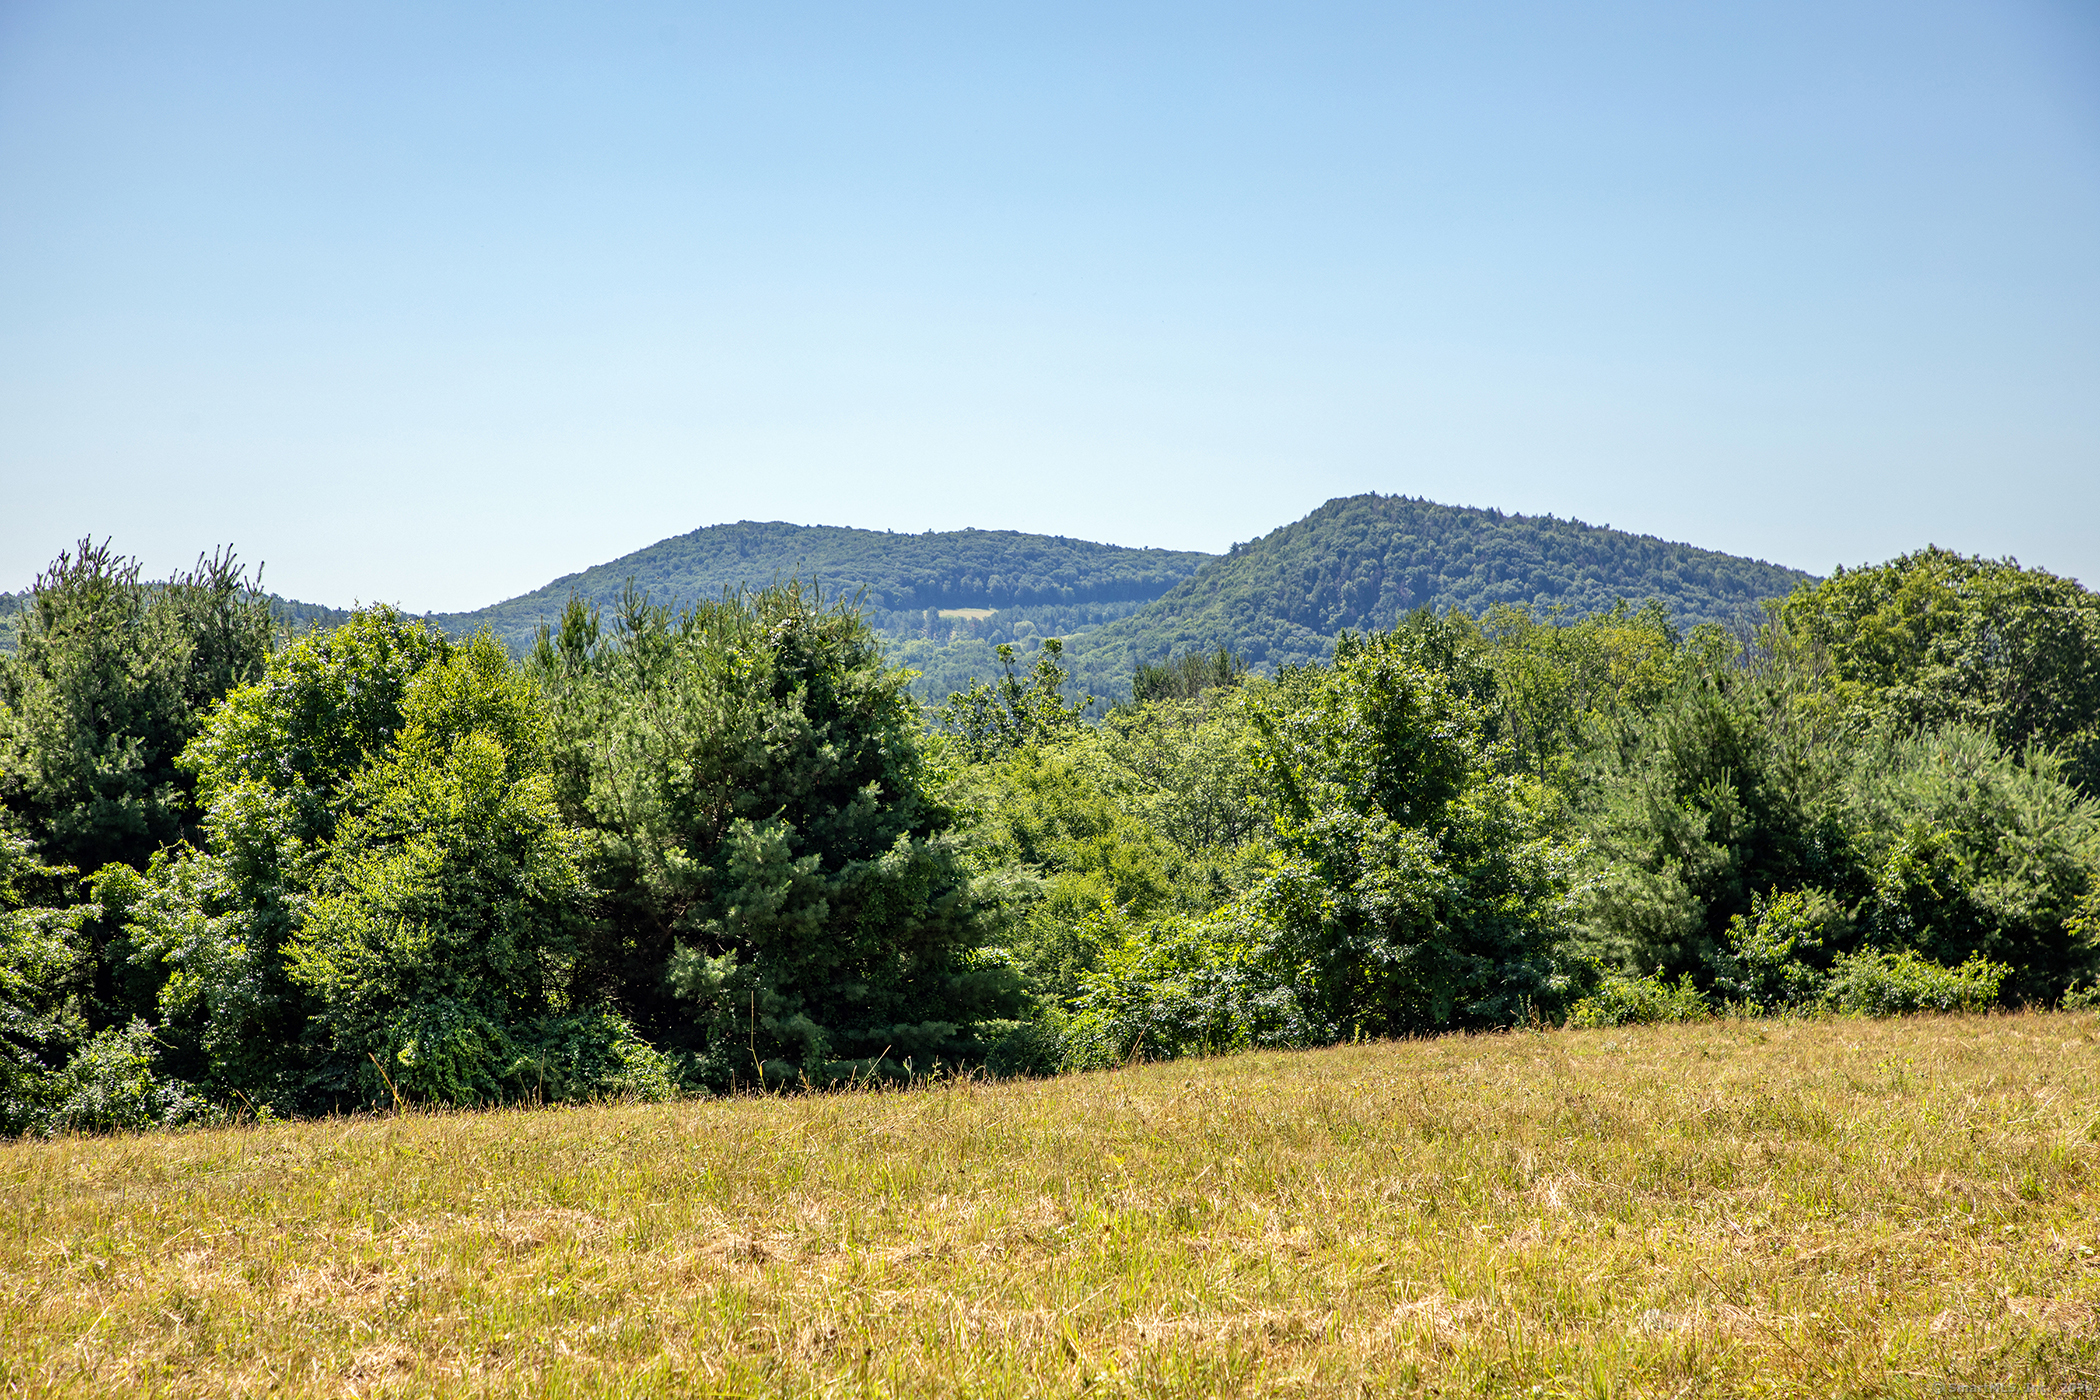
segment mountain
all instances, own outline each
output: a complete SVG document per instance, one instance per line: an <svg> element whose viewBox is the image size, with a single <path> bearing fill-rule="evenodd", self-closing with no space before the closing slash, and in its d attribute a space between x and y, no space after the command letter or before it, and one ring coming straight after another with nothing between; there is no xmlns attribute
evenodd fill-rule
<svg viewBox="0 0 2100 1400"><path fill-rule="evenodd" d="M974 623L993 613L1034 617L1045 634L1055 635L1126 614L1170 589L1215 556L1196 552L1130 548L1012 531L969 530L907 534L849 528L747 521L698 529L663 541L476 612L433 615L432 620L458 634L487 626L518 651L529 644L541 623L556 621L572 594L609 610L630 579L657 603L676 605L717 596L724 590L794 578L857 599L877 629L889 634L946 635L940 613L977 614L944 621Z"/></svg>
<svg viewBox="0 0 2100 1400"><path fill-rule="evenodd" d="M1326 657L1340 631L1390 626L1417 606L1481 613L1497 602L1564 608L1574 616L1657 597L1686 628L1706 621L1735 626L1761 617L1760 603L1813 580L1802 571L1555 517L1519 515L1374 494L1331 500L1303 519L1221 555L1131 548L1010 531L968 530L914 534L748 521L693 530L475 612L429 615L456 636L487 626L517 652L576 595L604 609L615 604L630 579L656 602L676 605L793 577L857 600L897 661L921 673L915 692L931 701L997 672L996 644L1066 637L1075 685L1109 700L1126 696L1135 665L1228 645L1259 671ZM342 610L272 597L273 611L294 629L340 623ZM0 594L0 646L9 645L21 596Z"/></svg>
<svg viewBox="0 0 2100 1400"><path fill-rule="evenodd" d="M1136 664L1228 645L1258 670L1325 658L1341 631L1389 627L1416 607L1481 614L1495 603L1564 608L1570 617L1596 612L1623 598L1634 604L1660 598L1680 626L1745 624L1762 617L1761 600L1785 595L1814 578L1802 571L1566 519L1442 505L1415 498L1371 494L1331 500L1307 517L1230 551L1145 608L1073 640L1074 679L1103 695L1122 693Z"/></svg>

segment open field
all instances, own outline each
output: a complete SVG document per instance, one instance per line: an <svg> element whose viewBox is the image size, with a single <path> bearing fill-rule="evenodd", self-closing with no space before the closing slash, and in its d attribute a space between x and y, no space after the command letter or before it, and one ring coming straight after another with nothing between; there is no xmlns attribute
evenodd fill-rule
<svg viewBox="0 0 2100 1400"><path fill-rule="evenodd" d="M428 1115L0 1147L0 1393L1097 1395L1386 1394L1918 1395L2100 1392L2100 1018L2084 1014L1693 1026L1472 1037L1153 1066L1047 1082L558 1111Z"/></svg>

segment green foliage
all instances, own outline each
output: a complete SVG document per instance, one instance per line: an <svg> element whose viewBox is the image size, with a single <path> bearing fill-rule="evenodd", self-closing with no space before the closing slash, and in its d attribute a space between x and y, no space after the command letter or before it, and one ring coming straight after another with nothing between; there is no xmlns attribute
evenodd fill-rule
<svg viewBox="0 0 2100 1400"><path fill-rule="evenodd" d="M1205 894L1213 905L1239 885L1233 871L1256 849L1265 848L1272 826L1264 803L1270 789L1260 767L1266 743L1253 717L1261 706L1292 703L1286 692L1306 678L1288 676L1278 681L1251 681L1245 689L1212 690L1199 700L1169 700L1117 707L1070 750L1078 764L1125 809L1187 859L1210 866Z"/></svg>
<svg viewBox="0 0 2100 1400"><path fill-rule="evenodd" d="M1106 947L1121 937L1127 921L1161 914L1202 915L1239 894L1260 867L1269 821L1257 798L1265 786L1255 767L1260 738L1248 720L1245 694L1215 691L1210 701L1163 701L1119 708L1094 727L1052 727L1040 740L963 771L950 795L966 813L971 859L999 891L1003 945L1035 993L1051 1007L1069 1007Z"/></svg>
<svg viewBox="0 0 2100 1400"><path fill-rule="evenodd" d="M1654 711L1709 654L1727 646L1711 627L1699 630L1690 646L1661 601L1652 599L1637 610L1620 601L1606 610L1573 621L1559 607L1542 615L1527 606L1496 604L1476 625L1459 613L1437 623L1448 635L1444 644L1455 655L1466 654L1489 672L1488 684L1470 686L1490 709L1492 733L1505 747L1509 767L1545 782L1566 782L1571 759L1601 731ZM1432 626L1419 612L1408 620L1414 627Z"/></svg>
<svg viewBox="0 0 2100 1400"><path fill-rule="evenodd" d="M188 1085L163 1075L156 1068L157 1048L150 1025L136 1019L123 1028L106 1028L87 1041L43 1089L48 1106L37 1126L44 1132L134 1131L176 1126L213 1116L212 1107Z"/></svg>
<svg viewBox="0 0 2100 1400"><path fill-rule="evenodd" d="M1826 979L1822 967L1832 955L1825 948L1849 944L1852 919L1841 903L1822 890L1806 889L1753 896L1751 913L1732 918L1721 955L1716 960L1715 991L1738 1008L1757 1014L1772 1014L1814 1005L1822 996Z"/></svg>
<svg viewBox="0 0 2100 1400"><path fill-rule="evenodd" d="M85 910L41 907L29 903L32 887L70 874L37 863L28 839L0 830L0 1133L22 1133L44 1122L50 1074L86 1032L79 1005L82 967L87 961L77 935Z"/></svg>
<svg viewBox="0 0 2100 1400"><path fill-rule="evenodd" d="M1014 649L1002 643L996 653L1004 675L993 685L980 682L954 694L933 714L936 729L952 737L968 761L979 762L1031 745L1054 742L1076 730L1095 697L1089 696L1077 704L1067 704L1063 698L1067 673L1061 664L1062 644L1058 638L1047 638L1026 683L1019 677Z"/></svg>
<svg viewBox="0 0 2100 1400"><path fill-rule="evenodd" d="M607 612L617 611L629 585L673 609L710 602L729 590L758 589L792 578L819 596L843 599L880 620L892 638L932 633L938 620L924 614L945 609L1069 608L1088 604L1133 604L1156 598L1213 556L1193 552L1129 548L1008 531L968 530L914 534L749 521L695 530L555 581L540 590L471 613L439 616L434 621L459 636L486 626L518 651L529 651L541 626L558 626L570 598Z"/></svg>
<svg viewBox="0 0 2100 1400"><path fill-rule="evenodd" d="M1237 685L1246 672L1246 664L1221 645L1214 653L1190 652L1157 664L1141 662L1137 667L1132 682L1132 698L1138 704L1159 700L1193 700L1212 689Z"/></svg>
<svg viewBox="0 0 2100 1400"><path fill-rule="evenodd" d="M1108 942L1100 968L1086 976L1065 1036L1065 1064L1072 1068L1103 1068L1139 1060L1329 1043L1337 1037L1335 1025L1307 1003L1292 969L1276 957L1276 933L1234 907L1203 918L1170 917L1127 928L1122 939Z"/></svg>
<svg viewBox="0 0 2100 1400"><path fill-rule="evenodd" d="M568 821L582 829L603 912L588 959L621 987L624 1004L655 1043L689 1053L704 1082L823 1080L864 1070L887 1056L921 1069L978 1056L977 1025L1019 1009L1012 972L980 954L982 907L948 833L953 816L932 797L905 675L887 666L860 617L790 584L673 613L629 594L608 638L580 600L541 642L534 665L550 704L557 793Z"/></svg>
<svg viewBox="0 0 2100 1400"><path fill-rule="evenodd" d="M417 673L450 660L455 650L443 634L379 606L330 631L311 633L272 655L260 679L231 693L211 714L181 762L194 777L203 812L201 848L175 849L156 861L126 915L130 962L153 981L161 1038L188 1079L289 1113L324 1106L346 1093L366 1103L380 1096L361 1090L355 1049L332 1056L307 1038L308 995L288 977L285 951L310 907L329 885L338 828L373 789L358 782L367 763L386 753L409 722L404 708Z"/></svg>
<svg viewBox="0 0 2100 1400"><path fill-rule="evenodd" d="M1789 598L1779 614L1790 633L1828 652L1837 678L1856 700L1904 729L1959 724L1988 731L2008 752L2043 744L2061 751L2069 779L2090 795L2100 795L2100 595L2046 571L1929 548L1874 567L1837 571L1829 580Z"/></svg>
<svg viewBox="0 0 2100 1400"><path fill-rule="evenodd" d="M1065 1056L1064 1040L1058 1028L1040 1021L988 1022L985 1029L988 1041L985 1069L999 1078L1039 1078L1056 1074L1063 1068Z"/></svg>
<svg viewBox="0 0 2100 1400"><path fill-rule="evenodd" d="M157 585L140 581L140 565L86 539L39 575L20 621L16 653L0 659L0 798L7 822L35 839L44 858L86 872L114 861L142 868L155 849L184 835L188 783L174 763L212 701L259 670L270 640L269 607L228 552L201 559L195 568Z"/></svg>
<svg viewBox="0 0 2100 1400"><path fill-rule="evenodd" d="M1578 1001L1569 1013L1567 1024L1572 1028L1600 1028L1642 1024L1682 1023L1707 1019L1713 1008L1688 974L1669 984L1658 973L1639 978L1615 973L1606 975L1594 992Z"/></svg>
<svg viewBox="0 0 2100 1400"><path fill-rule="evenodd" d="M615 1013L602 1009L539 1018L513 1030L511 1038L517 1056L510 1069L510 1079L534 1101L585 1101L608 1097L656 1102L675 1097L681 1085L674 1060L644 1041L630 1022Z"/></svg>
<svg viewBox="0 0 2100 1400"><path fill-rule="evenodd" d="M26 590L21 593L0 593L0 652L13 652L16 648L21 618L32 595Z"/></svg>
<svg viewBox="0 0 2100 1400"><path fill-rule="evenodd" d="M1747 667L1735 656L1711 654L1690 659L1658 702L1610 716L1577 760L1568 779L1574 823L1585 839L1587 870L1578 909L1582 954L1617 972L1660 967L1668 974L1703 973L1722 955L1722 934L1737 916L1750 916L1755 894L1816 887L1852 901L1865 891L1844 812L1844 788L1858 737L1813 701L1812 682L1784 668Z"/></svg>
<svg viewBox="0 0 2100 1400"><path fill-rule="evenodd" d="M1080 978L1097 964L1103 945L1101 909L1145 917L1174 901L1178 854L1099 786L1070 753L1030 747L981 772L972 795L971 853L977 867L1004 878L999 887L1007 925L1002 942L1032 991L1059 1005L1077 993Z"/></svg>
<svg viewBox="0 0 2100 1400"><path fill-rule="evenodd" d="M1864 950L1836 960L1824 998L1833 1009L1845 1013L1880 1016L1933 1012L1978 1011L1996 1004L2010 970L2006 965L1973 956L1957 968L1947 968L1906 948L1895 952Z"/></svg>
<svg viewBox="0 0 2100 1400"><path fill-rule="evenodd" d="M1785 595L1810 579L1797 571L1571 521L1444 506L1403 497L1366 495L1332 500L1302 520L1233 550L1133 616L1072 639L1075 673L1089 689L1106 696L1139 662L1225 646L1262 672L1325 659L1343 631L1389 629L1418 608L1483 616L1497 604L1580 617L1609 610L1620 600L1660 599L1675 626L1740 625L1761 617L1761 600Z"/></svg>
<svg viewBox="0 0 2100 1400"><path fill-rule="evenodd" d="M399 1090L418 1099L466 1103L500 1100L515 1059L511 1028L560 1008L576 950L571 924L588 894L580 863L580 839L562 824L545 769L544 738L533 686L486 634L414 674L400 700L402 727L388 751L358 771L345 793L345 812L303 920L284 946L289 975L311 998L310 1035L342 1076L376 1059Z"/></svg>
<svg viewBox="0 0 2100 1400"><path fill-rule="evenodd" d="M2093 940L2081 934L2077 916L2100 867L2100 807L2069 785L2063 760L2043 750L2015 758L1978 730L1951 725L1925 734L1877 738L1858 749L1846 783L1846 827L1853 832L1863 879L1870 884L1858 912L1871 941L1884 948L1909 948L1948 966L1979 956L2012 966L2005 993L2015 1000L2052 1004L2067 986L2100 968Z"/></svg>
<svg viewBox="0 0 2100 1400"><path fill-rule="evenodd" d="M1344 638L1300 709L1263 717L1271 745L1267 763L1279 795L1278 833L1288 859L1252 898L1267 923L1279 930L1278 957L1297 968L1312 1013L1343 1036L1408 1034L1457 1026L1508 1024L1563 996L1567 985L1555 952L1564 935L1569 863L1542 819L1536 791L1493 770L1484 741L1481 711L1420 660L1421 650L1403 633Z"/></svg>
<svg viewBox="0 0 2100 1400"><path fill-rule="evenodd" d="M2011 964L2010 997L2050 1002L2095 966L2092 943L2073 935L2069 919L2100 867L2100 813L2066 781L2063 761L2043 750L2016 757L1978 730L1951 725L1923 733L1891 731L1888 719L1848 709L1822 676L1786 659L1764 665L1707 658L1650 711L1615 722L1572 777L1575 822L1586 837L1588 877L1579 903L1580 951L1614 970L1661 966L1671 974L1718 975L1722 994L1761 1003L1783 991L1757 980L1758 896L1818 893L1822 965L1859 945L1911 950L1950 966L1976 954ZM1752 941L1732 947L1729 930L1738 926Z"/></svg>
<svg viewBox="0 0 2100 1400"><path fill-rule="evenodd" d="M642 1091L662 1075L602 1033L586 1055L574 1027L556 1036L548 1027L600 1025L577 995L577 925L590 900L579 837L560 820L547 760L546 720L536 686L487 635L460 644L387 608L373 608L333 631L308 633L271 657L264 675L219 705L184 758L204 805L203 846L164 854L135 888L119 889L131 964L153 979L165 1059L206 1089L286 1112L405 1098L452 1103ZM591 1086L582 1077L592 1066L613 1077Z"/></svg>

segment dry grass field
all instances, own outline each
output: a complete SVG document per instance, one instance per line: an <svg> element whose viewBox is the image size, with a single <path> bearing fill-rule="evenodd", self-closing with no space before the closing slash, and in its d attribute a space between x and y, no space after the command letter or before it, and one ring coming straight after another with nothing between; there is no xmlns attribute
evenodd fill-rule
<svg viewBox="0 0 2100 1400"><path fill-rule="evenodd" d="M172 1135L0 1145L6 1233L0 1247L0 1394L413 1395L2001 1395L2100 1391L2100 1018L2033 1014L1892 1021L1759 1022L1475 1037L1157 1065L1046 1082L551 1111L408 1115Z"/></svg>

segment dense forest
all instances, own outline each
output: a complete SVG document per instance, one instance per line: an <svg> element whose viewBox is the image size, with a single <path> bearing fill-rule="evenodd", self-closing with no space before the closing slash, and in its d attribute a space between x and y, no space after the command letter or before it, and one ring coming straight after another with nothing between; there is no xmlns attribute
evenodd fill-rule
<svg viewBox="0 0 2100 1400"><path fill-rule="evenodd" d="M747 521L698 529L555 581L531 593L471 613L434 615L432 620L458 636L486 627L521 653L529 649L539 627L558 619L572 595L604 609L615 608L630 582L658 603L675 608L718 598L726 589L757 588L791 578L824 595L852 599L882 631L927 636L944 610L1067 609L1089 605L1135 605L1158 597L1213 556L1200 553L1123 547L1010 531L969 530L904 534L849 528Z"/></svg>
<svg viewBox="0 0 2100 1400"><path fill-rule="evenodd" d="M1138 614L1089 634L1074 647L1074 670L1086 684L1109 690L1137 664L1224 645L1262 671L1326 658L1343 631L1389 628L1416 609L1480 616L1496 605L1524 606L1541 613L1558 607L1571 619L1657 598L1677 627L1756 625L1764 603L1813 580L1801 571L1553 517L1446 506L1415 498L1371 494L1332 500L1305 518L1232 550Z"/></svg>
<svg viewBox="0 0 2100 1400"><path fill-rule="evenodd" d="M1189 1054L1511 1025L2093 1003L2100 989L2100 597L2047 572L1930 549L1795 590L1756 627L1684 626L1664 602L1591 610L1413 607L1384 628L1341 632L1331 653L1263 674L1228 646L1141 663L1113 708L1072 700L1061 639L995 651L993 676L925 706L859 610L793 580L672 608L628 590L611 610L574 596L521 658L488 630L463 638L383 606L294 632L226 552L164 581L87 541L38 576L0 669L0 1122L10 1133L129 1127L414 1102L478 1104L812 1087L977 1068L1018 1075Z"/></svg>
<svg viewBox="0 0 2100 1400"><path fill-rule="evenodd" d="M521 657L573 595L611 611L631 583L656 602L673 608L790 578L855 603L892 658L918 673L913 693L929 703L998 673L997 645L1032 648L1045 636L1064 639L1074 691L1126 699L1136 666L1226 645L1259 672L1327 657L1342 630L1386 628L1415 608L1479 615L1500 602L1580 618L1626 601L1660 600L1676 625L1755 626L1763 604L1811 580L1798 571L1561 519L1443 506L1411 498L1368 495L1332 500L1308 517L1218 557L1191 552L1124 548L1003 530L910 534L749 522L692 531L474 613L423 615L460 640L486 627ZM292 629L344 623L350 612L272 596L272 612ZM22 601L0 598L0 648L10 647L8 613Z"/></svg>

